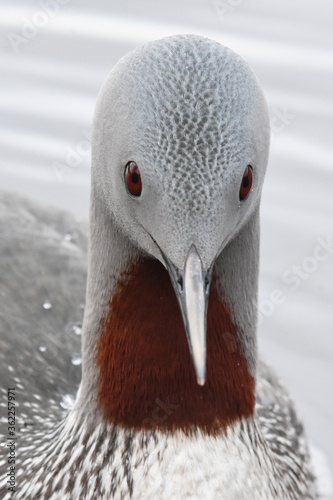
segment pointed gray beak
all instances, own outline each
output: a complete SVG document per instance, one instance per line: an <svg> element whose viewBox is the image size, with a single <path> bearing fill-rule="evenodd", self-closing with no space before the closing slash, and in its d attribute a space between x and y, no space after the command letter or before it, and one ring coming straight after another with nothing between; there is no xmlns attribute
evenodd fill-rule
<svg viewBox="0 0 333 500"><path fill-rule="evenodd" d="M205 384L206 374L206 334L207 312L209 289L211 278L212 265L208 271L204 271L201 259L194 245L192 245L187 256L183 270L178 269L163 253L163 257L170 275L171 279L180 307L186 332L188 344L194 367L198 384L202 386Z"/></svg>

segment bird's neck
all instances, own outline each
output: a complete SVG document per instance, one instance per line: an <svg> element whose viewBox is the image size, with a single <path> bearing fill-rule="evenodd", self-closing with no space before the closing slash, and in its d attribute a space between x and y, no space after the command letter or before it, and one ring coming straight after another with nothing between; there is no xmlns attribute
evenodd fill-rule
<svg viewBox="0 0 333 500"><path fill-rule="evenodd" d="M216 434L223 431L234 422L253 415L255 402L255 374L256 354L255 321L256 280L250 281L246 278L248 271L241 286L233 290L233 279L244 271L242 263L229 262L244 246L233 241L217 261L209 298L207 322L207 379L204 388L197 385L178 303L167 272L159 261L144 257L117 231L109 219L106 225L106 214L99 214L92 227L91 238L90 262L83 342L83 374L77 406L86 412L127 428L146 429L158 428L165 431L180 429L187 433L199 428L209 434ZM237 314L238 300L245 300L243 314ZM253 296L248 296L251 288Z"/></svg>
<svg viewBox="0 0 333 500"><path fill-rule="evenodd" d="M133 264L119 281L107 314L102 323L96 351L96 359L99 369L98 394L98 405L105 418L109 421L129 427L148 429L154 427L169 430L181 429L187 433L198 427L208 433L217 433L238 419L252 415L254 410L254 379L249 372L245 357L242 353L236 329L232 321L231 312L219 296L214 280L212 284L208 308L207 333L207 379L204 388L197 384L179 306L168 274L160 262L150 259Z"/></svg>

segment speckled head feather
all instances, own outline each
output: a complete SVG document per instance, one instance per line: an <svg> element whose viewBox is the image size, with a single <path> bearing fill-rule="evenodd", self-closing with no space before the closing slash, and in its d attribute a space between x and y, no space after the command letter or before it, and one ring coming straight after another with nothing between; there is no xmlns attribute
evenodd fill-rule
<svg viewBox="0 0 333 500"><path fill-rule="evenodd" d="M94 167L100 182L99 187L118 227L137 245L158 259L161 255L151 237L179 268L183 266L190 244L194 242L207 267L222 249L224 242L236 233L258 204L268 156L269 130L267 107L258 82L248 65L230 50L213 41L194 36L177 36L150 43L138 48L123 58L112 71L105 83L98 100L95 121L97 143L94 153ZM139 200L130 200L123 188L123 168L128 160L135 160L140 167L143 183L142 194ZM244 208L239 208L239 188L245 167L249 164L255 168L253 195Z"/></svg>

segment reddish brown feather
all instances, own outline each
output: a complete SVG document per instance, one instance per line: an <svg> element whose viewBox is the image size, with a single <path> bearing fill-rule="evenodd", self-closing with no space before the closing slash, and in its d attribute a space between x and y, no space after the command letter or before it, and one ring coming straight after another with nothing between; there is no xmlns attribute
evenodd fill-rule
<svg viewBox="0 0 333 500"><path fill-rule="evenodd" d="M249 373L246 359L241 352L235 326L232 322L230 311L220 298L213 279L209 298L207 328L207 377L205 387L197 384L178 303L168 273L158 261L149 259L132 266L122 277L112 298L107 317L102 321L100 335L96 350L96 358L100 372L98 392L98 404L107 421L133 428L149 429L155 427L166 430L182 429L188 434L199 428L204 432L214 434L222 432L234 421L253 414L255 401L254 392L254 379Z"/></svg>

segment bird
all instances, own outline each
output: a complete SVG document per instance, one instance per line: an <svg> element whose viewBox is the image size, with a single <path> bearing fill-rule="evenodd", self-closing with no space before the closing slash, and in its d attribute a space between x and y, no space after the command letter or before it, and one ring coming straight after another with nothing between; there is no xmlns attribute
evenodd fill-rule
<svg viewBox="0 0 333 500"><path fill-rule="evenodd" d="M1 224L21 232L16 248L23 261L11 263L12 251L4 250L7 281L0 292L13 310L12 320L5 324L2 355L6 361L8 386L16 387L17 417L21 427L17 442L16 483L15 492L2 483L1 498L32 499L191 499L254 500L315 499L317 488L305 433L291 397L271 367L257 353L257 298L259 266L260 200L269 154L270 132L268 108L260 83L249 65L230 49L212 40L196 35L177 35L142 44L123 57L111 70L98 95L93 122L91 190L88 256L86 252L86 227L63 213L55 215L21 199L2 195L2 206L8 209ZM56 346L56 353L45 361L46 348L39 353L40 363L29 349L34 334L24 336L30 316L36 333L41 316L43 334L36 341ZM80 374L69 360L79 341L77 319L84 304ZM59 408L59 398L79 386L69 409ZM36 255L32 272L23 257L29 250ZM32 278L20 284L20 265ZM30 303L34 286L38 289L38 306ZM6 478L7 460L1 459L1 476ZM24 303L13 305L14 292L18 293ZM2 406L7 406L7 389L2 395ZM53 279L58 289L51 301ZM12 203L21 208L15 216ZM85 299L85 266L88 261ZM11 334L11 322L18 326Z"/></svg>

